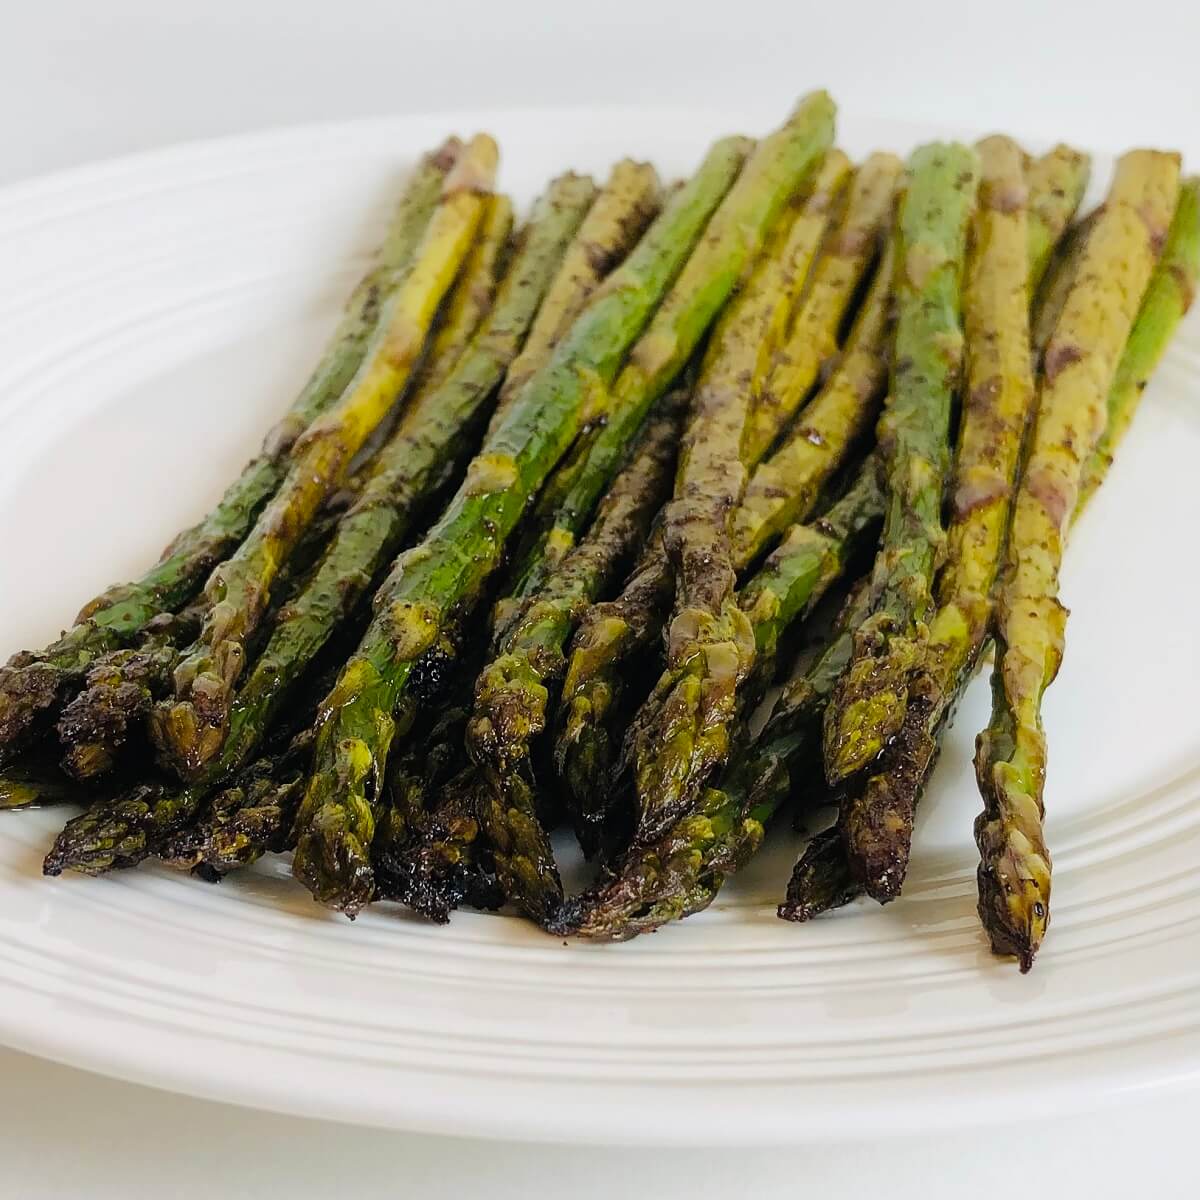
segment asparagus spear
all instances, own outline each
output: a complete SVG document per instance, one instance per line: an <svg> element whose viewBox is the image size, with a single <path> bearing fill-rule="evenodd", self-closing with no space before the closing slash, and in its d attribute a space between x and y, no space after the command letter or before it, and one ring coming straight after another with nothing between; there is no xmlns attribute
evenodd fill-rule
<svg viewBox="0 0 1200 1200"><path fill-rule="evenodd" d="M813 399L777 451L755 469L732 524L734 563L740 568L750 564L791 524L805 517L829 479L878 412L887 374L886 340L889 327L894 253L888 248L847 341L841 361L820 392Z"/></svg>
<svg viewBox="0 0 1200 1200"><path fill-rule="evenodd" d="M616 599L592 605L583 616L570 649L559 708L559 730L555 747L555 770L566 789L569 810L580 844L588 858L602 851L626 799L612 784L612 765L619 741L616 729L630 674L654 644L673 598L673 578L660 530L655 530L642 557Z"/></svg>
<svg viewBox="0 0 1200 1200"><path fill-rule="evenodd" d="M716 310L705 306L706 297L698 285L709 277L712 291L723 302L758 251L789 195L805 184L822 165L832 137L832 118L828 98L821 95L804 102L787 125L763 141L751 158L743 176L717 214L703 246L687 268L628 367L596 416L604 419L558 503L550 527L537 540L518 572L517 596L532 595L573 544L590 517L597 500L611 480L630 441L644 419L648 407L642 378L655 368L655 359L685 337L692 346L698 341L692 329L700 315L709 321ZM791 259L803 262L802 244L789 238ZM828 208L828 195L821 190L813 195L813 207ZM842 160L841 175L849 166L837 151L831 157Z"/></svg>
<svg viewBox="0 0 1200 1200"><path fill-rule="evenodd" d="M414 396L428 392L444 383L492 307L498 283L504 275L511 246L514 216L511 198L498 194L485 195L475 239L463 262L458 275L444 303L435 331L431 337L425 362L416 374L411 389Z"/></svg>
<svg viewBox="0 0 1200 1200"><path fill-rule="evenodd" d="M1194 299L1200 267L1200 176L1185 180L1180 190L1177 208L1158 264L1151 279L1107 397L1107 418L1104 431L1084 465L1077 508L1081 510L1092 496L1111 465L1114 453L1131 423L1144 390L1171 337Z"/></svg>
<svg viewBox="0 0 1200 1200"><path fill-rule="evenodd" d="M755 464L782 433L820 375L822 368L838 351L838 330L860 283L878 252L892 212L894 191L902 166L893 155L880 153L872 155L855 176L844 213L815 267L813 277L784 349L750 415L744 439L744 454L748 463Z"/></svg>
<svg viewBox="0 0 1200 1200"><path fill-rule="evenodd" d="M584 221L531 331L526 348L511 369L488 431L493 431L522 385L534 374L601 281L624 257L659 208L661 199L657 173L648 165L624 160L616 166L609 181ZM588 438L583 434L569 455L555 470L541 492L531 515L522 527L535 533L547 528L578 464L574 459ZM492 620L497 637L509 626L525 595L517 585L495 603ZM531 537L516 552L515 561L522 562L535 538ZM513 578L519 580L520 570L513 571Z"/></svg>
<svg viewBox="0 0 1200 1200"><path fill-rule="evenodd" d="M946 565L940 576L927 645L916 673L928 677L908 682L905 692L893 698L896 726L902 728L907 705L916 703L915 724L890 752L889 771L874 773L864 788L852 790L842 805L841 825L851 869L872 897L883 903L897 896L907 868L916 793L912 788L913 770L895 769L931 716L964 672L969 674L986 638L992 613L992 591L1002 556L1024 432L1034 397L1029 335L1030 255L1027 202L1022 151L1010 138L991 137L978 144L981 168L978 210L974 220L972 253L964 293L964 322L966 337L966 389L946 544Z"/></svg>
<svg viewBox="0 0 1200 1200"><path fill-rule="evenodd" d="M738 600L752 629L756 647L754 677L760 688L769 684L775 672L780 642L786 632L808 617L831 585L843 576L853 553L881 524L885 499L880 483L881 464L877 452L864 460L847 492L822 515L809 523L798 523L791 528L774 551L741 590ZM740 701L745 712L759 697L752 688Z"/></svg>
<svg viewBox="0 0 1200 1200"><path fill-rule="evenodd" d="M621 262L660 209L661 191L657 173L651 164L625 159L615 165L603 189L596 195L548 290L521 351L510 367L487 432L493 433L522 388L545 363L553 349L605 277Z"/></svg>
<svg viewBox="0 0 1200 1200"><path fill-rule="evenodd" d="M158 841L192 818L206 794L230 778L251 760L276 714L289 699L304 670L355 606L409 533L423 501L440 484L449 465L462 458L471 426L496 390L506 365L513 360L567 245L585 213L590 197L590 182L568 174L553 183L536 206L522 248L500 286L496 301L465 353L442 384L422 392L403 415L397 430L375 461L373 471L352 507L339 522L330 544L309 583L282 609L269 641L233 701L228 735L219 753L209 761L190 788L170 794L162 821L151 821ZM70 853L90 860L92 841L128 840L132 834L94 821L74 838ZM146 798L147 818L156 801ZM113 821L124 820L124 812L116 812Z"/></svg>
<svg viewBox="0 0 1200 1200"><path fill-rule="evenodd" d="M1028 202L1027 228L1030 286L1031 295L1037 290L1050 262L1081 202L1090 177L1090 157L1061 143L1046 154L1030 163L1025 173Z"/></svg>
<svg viewBox="0 0 1200 1200"><path fill-rule="evenodd" d="M925 619L931 605L931 583L943 540L941 509L947 466L951 408L961 366L960 281L978 179L978 158L972 149L956 144L935 144L920 148L910 157L907 189L899 204L896 285L898 310L892 376L892 402L884 417L891 446L888 483L889 503L881 548L873 572L872 617L857 631L854 657L825 712L825 768L831 784L842 780L871 761L895 730L895 713L902 710L904 681L920 651Z"/></svg>
<svg viewBox="0 0 1200 1200"><path fill-rule="evenodd" d="M456 611L472 600L495 567L528 499L571 443L590 397L615 379L618 367L677 273L745 158L744 143L736 139L718 144L689 186L677 194L629 257L607 280L558 346L545 368L531 379L468 470L467 479L422 544L400 556L377 598L377 616L326 702L312 770L298 821L294 872L318 897L354 914L370 899L373 881L368 853L374 830L374 805L393 734L409 719L401 707L412 665ZM680 359L665 354L645 384L661 393L692 347L684 342Z"/></svg>
<svg viewBox="0 0 1200 1200"><path fill-rule="evenodd" d="M669 487L687 396L676 393L652 416L600 508L588 534L524 606L501 643L500 654L482 670L476 683L474 708L467 729L467 746L482 775L478 810L492 849L500 883L506 894L538 921L546 920L562 900L562 890L549 840L532 807L530 747L545 727L547 706L565 667L564 650L583 610L609 583L645 537Z"/></svg>
<svg viewBox="0 0 1200 1200"><path fill-rule="evenodd" d="M935 671L921 673L910 686L910 704L902 727L863 787L887 813L878 822L902 848L893 852L896 862L905 861L915 805L931 773L937 755L940 731L947 725L958 702L974 674L985 648L983 617L977 604L954 601L952 575L948 571L939 588L939 603L945 606L934 619L934 645L949 643L951 652L931 661ZM1109 411L1140 391L1128 388L1130 379L1147 377L1153 362L1139 357L1161 337L1163 346L1171 330L1172 297L1178 286L1175 267L1187 268L1189 252L1193 279L1200 253L1196 243L1186 252L1185 228L1197 222L1197 209L1190 210L1183 192L1162 258L1156 268L1109 394ZM803 921L858 894L863 888L861 875L855 877L839 828L813 841L796 867L788 890L787 915ZM1098 486L1111 460L1099 460L1094 452L1085 469L1096 471L1093 486ZM971 463L965 429L959 465L960 480ZM974 441L975 451L989 460L991 448L978 437ZM964 621L961 603L974 615L973 628ZM1038 262L1031 247L1029 265L1031 273ZM1030 186L1031 207L1038 193ZM1160 301L1166 301L1166 310L1157 309ZM959 637L957 653L951 638ZM1080 247L1071 250L1078 259Z"/></svg>
<svg viewBox="0 0 1200 1200"><path fill-rule="evenodd" d="M846 604L826 648L810 667L784 689L768 722L757 739L746 738L713 786L706 788L700 806L670 828L653 844L633 847L612 877L564 904L552 931L601 940L623 940L699 910L713 900L725 878L747 861L762 842L766 825L790 792L793 774L810 765L819 746L820 716L834 685L853 654L853 629L867 616L870 590L860 584Z"/></svg>
<svg viewBox="0 0 1200 1200"><path fill-rule="evenodd" d="M6 761L32 740L99 654L121 648L157 615L180 608L196 593L206 575L245 537L257 515L285 476L288 455L298 435L336 400L359 367L383 303L404 277L445 178L461 151L460 143L454 138L422 162L398 206L381 251L379 261L358 286L322 360L285 417L269 432L259 456L252 460L214 508L201 522L177 536L154 567L138 580L113 587L84 606L71 630L38 653L18 653L0 673L0 762Z"/></svg>
<svg viewBox="0 0 1200 1200"><path fill-rule="evenodd" d="M979 739L975 764L985 807L975 826L981 857L978 876L980 917L996 952L1015 955L1023 972L1031 967L1049 920L1051 864L1042 829L1046 744L1041 719L1041 700L1061 664L1066 611L1058 599L1058 576L1067 525L1076 507L1085 465L1104 430L1107 414L1106 398L1158 254L1165 241L1178 194L1178 155L1136 150L1120 158L1108 199L1087 241L1076 280L1047 349L1031 446L1015 502L1006 563L998 601L992 719Z"/></svg>
<svg viewBox="0 0 1200 1200"><path fill-rule="evenodd" d="M156 709L153 731L166 760L185 778L195 776L220 749L227 732L234 690L244 668L246 640L261 622L275 574L322 503L341 482L352 459L402 391L419 356L436 309L458 271L476 233L494 177L497 153L495 143L484 134L473 138L446 179L438 205L415 255L412 271L390 299L366 357L342 398L307 429L297 445L288 475L237 552L213 572L204 588L210 607L199 639L175 670L175 700Z"/></svg>

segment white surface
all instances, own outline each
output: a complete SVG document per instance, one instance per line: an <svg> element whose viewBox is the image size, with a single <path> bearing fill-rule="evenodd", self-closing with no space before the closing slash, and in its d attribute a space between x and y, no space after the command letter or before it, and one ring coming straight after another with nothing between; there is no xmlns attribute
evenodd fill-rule
<svg viewBox="0 0 1200 1200"><path fill-rule="evenodd" d="M1139 4L1136 27L1116 5L1006 5L998 11L955 4L836 6L738 4L734 29L728 6L606 3L585 27L558 5L511 4L478 6L469 33L457 3L422 7L419 18L397 4L252 5L216 0L201 6L76 2L27 5L6 13L6 37L0 45L0 172L11 178L132 148L266 124L383 111L491 103L583 103L594 99L726 103L747 92L777 108L814 80L812 62L847 107L1059 136L1110 146L1151 139L1196 147L1197 78L1190 62L1199 22L1166 2ZM429 1196L468 1194L563 1175L574 1195L610 1195L619 1176L612 1156L541 1149L533 1152L346 1131L161 1096L0 1052L1 1194L128 1195L167 1179L176 1195L247 1194L257 1182L297 1196L329 1194L333 1163L351 1162L368 1195L414 1182ZM757 1153L747 1162L630 1151L655 1194L715 1194L746 1183L770 1196L812 1181L837 1196L839 1179L905 1194L907 1166L915 1196L970 1188L981 1197L1011 1191L1011 1176L997 1177L993 1146L974 1133L947 1139L933 1131L893 1157L853 1150ZM1008 1133L1021 1156L1024 1178L1069 1190L1072 1180L1105 1197L1136 1181L1166 1196L1188 1194L1174 1138L1195 1126L1196 1103L1172 1101ZM61 1131L95 1128L118 1137L111 1157L83 1135L83 1151L64 1157ZM565 46L593 52L591 64L557 51ZM128 1164L138 1160L132 1189Z"/></svg>

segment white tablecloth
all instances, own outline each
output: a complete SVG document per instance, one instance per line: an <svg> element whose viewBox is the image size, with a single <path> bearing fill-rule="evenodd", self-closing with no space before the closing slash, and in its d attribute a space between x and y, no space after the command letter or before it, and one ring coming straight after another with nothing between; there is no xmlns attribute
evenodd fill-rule
<svg viewBox="0 0 1200 1200"><path fill-rule="evenodd" d="M1144 142L1183 146L1200 162L1200 81L1194 65L1200 18L1176 0L1009 3L761 0L615 1L585 6L554 0L442 0L418 6L390 0L6 0L0 50L0 182L170 142L283 124L380 113L482 106L694 102L708 107L747 91L780 105L814 84L829 86L846 109L1069 140L1103 149ZM201 1198L277 1194L299 1200L327 1195L521 1198L549 1190L581 1200L631 1193L656 1197L796 1194L1009 1197L1014 1191L1065 1196L1196 1195L1189 1163L1200 1100L1132 1096L1118 1108L1048 1124L864 1146L854 1143L801 1150L666 1152L531 1147L387 1134L285 1118L153 1092L0 1049L0 1197Z"/></svg>

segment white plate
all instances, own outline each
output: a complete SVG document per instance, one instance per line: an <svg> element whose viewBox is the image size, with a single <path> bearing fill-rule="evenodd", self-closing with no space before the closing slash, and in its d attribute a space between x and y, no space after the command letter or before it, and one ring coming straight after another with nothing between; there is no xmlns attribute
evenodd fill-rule
<svg viewBox="0 0 1200 1200"><path fill-rule="evenodd" d="M216 888L159 870L43 881L39 862L61 814L0 814L0 1041L64 1061L170 1089L296 1113L429 1131L587 1141L792 1141L945 1127L1003 1116L1040 1117L1143 1089L1200 1084L1200 728L1192 701L1200 660L1194 605L1198 579L1192 532L1200 515L1200 312L1177 337L1109 482L1074 538L1064 592L1074 607L1065 666L1046 708L1052 747L1049 832L1056 859L1055 921L1032 975L990 957L974 918L972 819L979 803L968 760L987 703L981 686L964 703L921 820L905 897L885 910L865 902L802 928L773 916L796 845L787 832L703 916L625 946L566 946L511 918L464 914L437 930L383 907L351 925L313 905L276 862ZM304 378L368 249L404 166L449 130L493 129L506 152L502 182L522 203L566 165L598 171L627 151L653 157L667 173L687 171L713 136L740 127L764 129L778 113L585 112L467 114L352 124L214 143L78 171L0 193L0 597L0 649L42 645L88 595L139 570L175 530L203 512ZM940 134L891 122L843 121L843 142L854 153Z"/></svg>

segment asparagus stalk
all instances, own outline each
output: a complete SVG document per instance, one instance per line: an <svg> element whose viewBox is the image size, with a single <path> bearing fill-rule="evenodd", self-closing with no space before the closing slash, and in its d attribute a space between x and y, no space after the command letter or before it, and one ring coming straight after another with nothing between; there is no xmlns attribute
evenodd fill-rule
<svg viewBox="0 0 1200 1200"><path fill-rule="evenodd" d="M852 555L881 524L885 499L880 483L881 463L877 452L864 460L847 492L816 520L792 526L775 550L741 590L738 599L752 630L756 647L755 679L761 688L769 684L774 675L781 641L786 632L807 618L832 584L843 577ZM753 688L740 700L744 712L759 698Z"/></svg>
<svg viewBox="0 0 1200 1200"><path fill-rule="evenodd" d="M40 652L17 654L0 673L0 762L8 761L34 738L98 655L121 648L157 615L176 610L192 598L209 572L246 536L260 510L285 477L288 455L298 435L339 397L361 363L384 302L404 278L446 176L460 153L461 145L454 138L424 160L399 202L376 265L358 285L321 361L291 408L268 435L259 455L250 462L215 507L201 522L176 537L155 566L135 581L113 587L84 606L71 629Z"/></svg>
<svg viewBox="0 0 1200 1200"><path fill-rule="evenodd" d="M352 507L342 518L310 582L282 609L269 641L233 700L228 738L188 789L168 796L170 818L152 822L158 841L192 818L206 794L229 779L249 762L307 667L359 601L409 533L423 503L466 449L468 434L516 354L556 268L590 201L590 182L568 174L553 183L535 208L523 245L502 282L494 305L466 351L441 385L422 391L402 417L398 429L375 461L373 471ZM101 823L73 841L72 854L90 860L92 840L109 841L132 834ZM144 844L152 852L153 839Z"/></svg>
<svg viewBox="0 0 1200 1200"><path fill-rule="evenodd" d="M977 145L981 164L979 206L974 220L972 253L964 293L964 322L966 337L966 389L946 544L946 562L937 584L936 606L918 673L926 677L893 698L896 725L902 729L908 704L918 704L913 730L888 751L890 771L874 773L864 788L852 790L841 806L842 831L851 869L871 896L883 904L898 895L907 867L916 797L912 769L895 769L900 760L911 758L913 736L930 743L927 720L963 673L969 674L987 636L991 616L993 587L1002 557L1023 438L1034 395L1029 337L1030 253L1027 199L1021 148L1008 138L990 137Z"/></svg>
<svg viewBox="0 0 1200 1200"><path fill-rule="evenodd" d="M617 732L629 675L656 641L672 599L674 580L659 528L617 598L592 605L582 618L570 650L559 709L559 730L555 747L555 769L567 793L568 807L580 844L588 858L602 851L624 805L624 795L612 786L612 766L620 739Z"/></svg>
<svg viewBox="0 0 1200 1200"><path fill-rule="evenodd" d="M377 597L376 617L325 704L311 775L298 819L294 872L318 898L354 914L369 900L374 883L368 852L374 832L374 808L393 735L409 720L401 707L413 665L457 609L471 602L498 563L530 495L540 485L577 433L581 415L597 390L611 385L621 362L673 280L744 159L744 144L737 140L719 143L690 185L677 194L622 266L611 274L559 344L546 367L529 381L469 469L465 482L423 542L400 557ZM683 343L679 360L666 354L646 379L647 390L662 392L692 346Z"/></svg>
<svg viewBox="0 0 1200 1200"><path fill-rule="evenodd" d="M626 753L632 759L639 812L638 841L653 841L695 801L706 778L728 757L730 730L739 709L738 692L753 667L755 646L749 623L733 597L737 561L731 545L730 519L745 487L745 471L736 449L743 443L750 463L762 455L811 384L816 367L837 349L837 329L862 277L875 256L889 217L900 161L889 155L876 155L867 161L852 185L846 210L824 257L820 258L792 340L772 373L767 391L752 408L749 396L757 394L755 300L753 281L747 293L748 322L738 309L731 313L728 340L717 344L715 386L701 388L698 415L686 448L676 500L668 511L665 541L677 574L675 614L668 633L667 669L630 730ZM843 419L821 457L827 474L852 437L853 423ZM830 194L816 191L809 204L828 213ZM827 397L817 419L828 420L830 403ZM792 514L803 512L806 501L799 497ZM802 464L799 475L821 475ZM834 190L842 177L833 175L829 186Z"/></svg>
<svg viewBox="0 0 1200 1200"><path fill-rule="evenodd" d="M744 454L750 464L757 463L787 426L825 367L838 352L838 332L860 282L877 256L892 213L894 191L902 166L893 155L880 153L870 156L856 175L843 213L815 267L813 277L780 358L752 411L744 440Z"/></svg>
<svg viewBox="0 0 1200 1200"><path fill-rule="evenodd" d="M426 360L416 374L410 389L415 396L439 387L451 372L492 307L498 283L505 272L513 230L513 206L509 197L498 194L485 195L475 240L465 258L440 314L436 328L430 339Z"/></svg>
<svg viewBox="0 0 1200 1200"><path fill-rule="evenodd" d="M1088 238L1076 280L1047 349L1031 446L1015 502L1006 563L998 600L992 720L977 742L976 768L985 807L975 826L981 857L978 876L980 917L996 952L1015 955L1023 972L1029 969L1044 936L1050 913L1051 864L1042 829L1046 744L1041 718L1041 700L1061 664L1066 611L1058 599L1059 570L1067 525L1077 505L1085 465L1105 429L1108 395L1122 352L1167 233L1178 196L1179 156L1136 150L1121 157L1105 207Z"/></svg>
<svg viewBox="0 0 1200 1200"><path fill-rule="evenodd" d="M886 339L889 328L894 254L891 247L884 256L847 341L841 361L823 388L812 400L777 451L755 469L733 522L733 554L736 567L750 565L790 524L805 518L831 476L843 463L849 448L861 438L878 412L887 377Z"/></svg>
<svg viewBox="0 0 1200 1200"><path fill-rule="evenodd" d="M562 900L562 889L549 840L532 805L531 745L545 728L547 709L566 664L564 650L584 608L608 585L646 537L649 527L669 488L687 395L676 393L651 418L601 506L588 534L523 608L501 643L501 653L483 669L476 684L474 708L467 729L467 746L482 775L478 811L493 851L499 881L506 895L539 921L547 920Z"/></svg>
<svg viewBox="0 0 1200 1200"><path fill-rule="evenodd" d="M1200 265L1200 176L1185 180L1180 190L1177 208L1158 264L1151 279L1107 397L1107 422L1094 450L1084 465L1077 508L1082 510L1107 474L1117 448L1130 426L1147 383L1158 364L1178 324L1186 314L1195 296Z"/></svg>
<svg viewBox="0 0 1200 1200"><path fill-rule="evenodd" d="M1090 157L1061 143L1046 154L1030 163L1025 172L1028 203L1027 226L1030 287L1031 294L1036 292L1059 245L1083 198L1090 176Z"/></svg>
<svg viewBox="0 0 1200 1200"><path fill-rule="evenodd" d="M730 538L730 519L744 491L747 472L740 453L753 400L761 386L772 350L770 331L781 326L802 283L780 288L779 280L806 276L820 239L808 239L803 254L796 254L796 228L810 223L814 214L828 214L850 171L845 155L829 154L800 216L766 255L714 334L697 391L673 499L666 511L662 532L676 582L674 613L668 632L666 670L631 728L626 754L631 758L639 818L635 837L652 841L694 801L706 777L728 754L728 731L737 705L737 691L754 665L754 632L734 597L736 578Z"/></svg>
<svg viewBox="0 0 1200 1200"><path fill-rule="evenodd" d="M892 402L884 417L890 448L888 509L881 548L873 572L872 617L856 632L856 653L825 712L825 768L831 783L837 783L869 763L896 730L896 711L903 712L905 678L919 653L932 598L931 582L943 542L941 507L948 462L951 409L961 367L962 343L960 286L969 225L978 181L978 158L972 149L956 144L934 144L917 149L910 159L907 189L899 204L896 285L898 311L892 374Z"/></svg>
<svg viewBox="0 0 1200 1200"><path fill-rule="evenodd" d="M525 384L543 367L553 349L605 277L622 261L661 207L661 190L657 173L651 164L625 159L615 165L606 184L596 197L564 256L560 268L548 290L520 353L510 366L487 432L494 432Z"/></svg>
<svg viewBox="0 0 1200 1200"><path fill-rule="evenodd" d="M195 776L219 751L226 737L234 692L245 663L245 644L262 619L276 573L319 508L342 480L354 456L389 410L409 379L440 301L452 283L475 236L494 177L497 153L495 143L484 134L473 138L446 179L437 208L415 254L412 271L389 300L366 357L342 398L307 429L297 444L288 475L237 552L213 572L204 588L210 608L196 644L175 670L175 701L156 708L153 732L165 758L183 778Z"/></svg>
<svg viewBox="0 0 1200 1200"><path fill-rule="evenodd" d="M704 242L669 297L597 416L604 419L555 510L551 526L537 540L518 573L517 596L531 595L570 548L588 522L597 500L610 482L631 439L645 418L648 407L644 378L657 369L657 361L685 340L693 347L698 340L693 331L698 319L711 320L757 253L790 194L802 187L822 165L832 137L832 111L828 98L821 94L805 101L786 125L763 141L752 156L741 179L715 217ZM827 194L819 191L812 200L815 206L828 208ZM793 243L792 256L801 258Z"/></svg>

